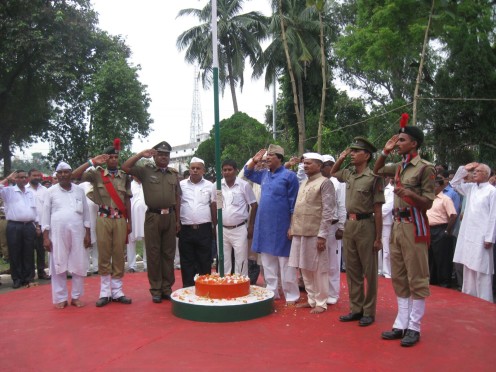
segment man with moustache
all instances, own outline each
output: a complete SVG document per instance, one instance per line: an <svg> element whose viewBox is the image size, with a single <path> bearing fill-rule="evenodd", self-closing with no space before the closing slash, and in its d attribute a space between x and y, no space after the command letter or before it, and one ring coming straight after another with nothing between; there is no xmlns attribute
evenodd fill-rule
<svg viewBox="0 0 496 372"><path fill-rule="evenodd" d="M41 215L43 208L44 197L47 190L47 188L41 184L43 176L39 170L35 169L28 170L29 183L25 187L31 189L35 195L37 212L38 216L38 221L41 221ZM36 256L36 266L38 279L50 280L50 276L45 273L45 250L43 246L43 237L41 231L41 225L36 225L36 234L34 251Z"/></svg>
<svg viewBox="0 0 496 372"><path fill-rule="evenodd" d="M87 253L85 249L91 245L90 226L90 217L85 194L83 189L71 183L71 177L72 169L66 162L60 162L56 169L59 179L59 183L48 190L45 195L41 224L43 231L43 246L50 254L50 270L52 274L52 300L56 309L64 309L68 304L67 272L72 274L71 306L83 307L84 303L80 299L84 292L84 279L86 275L88 264Z"/></svg>
<svg viewBox="0 0 496 372"><path fill-rule="evenodd" d="M378 258L377 253L382 247L382 205L385 201L382 180L374 175L368 165L372 159L372 155L376 152L375 146L367 139L363 137L355 137L349 148L342 152L331 170L331 174L341 182L346 182L346 201L347 219L345 226L343 239L347 281L350 300L350 313L339 317L341 322L359 321L359 326L368 326L374 323L376 314L378 279ZM347 156L351 154L351 162L354 167L353 169L340 169Z"/></svg>
<svg viewBox="0 0 496 372"><path fill-rule="evenodd" d="M413 126L407 126L408 114L403 114L400 124L399 134L394 135L385 145L380 157L376 161L373 172L379 175L394 177L395 192L393 215L394 221L391 240L390 255L393 288L397 297L398 311L392 330L382 332L382 338L388 340L396 340L401 339L400 346L409 347L413 346L419 342L421 321L425 312L425 298L430 295L429 282L428 249L430 238L429 223L425 212L431 208L435 195L434 189L435 171L434 166L420 157L417 151L424 141L424 134L420 128ZM385 164L385 160L395 147L404 160L397 163Z"/></svg>
<svg viewBox="0 0 496 372"><path fill-rule="evenodd" d="M35 197L32 191L26 187L28 180L28 174L23 170L19 170L9 175L0 185L0 198L4 199L7 224L7 231L6 231L11 274L14 290L24 285L27 286L34 280L34 259L33 252L38 220ZM12 183L16 182L14 186L8 186L10 181Z"/></svg>
<svg viewBox="0 0 496 372"><path fill-rule="evenodd" d="M260 149L244 167L244 174L247 179L261 186L261 195L255 223L254 236L252 244L252 251L261 254L261 260L264 272L264 276L268 289L274 292L275 299L279 299L279 277L287 305L293 305L299 300L299 292L296 269L288 265L291 246L290 233L290 224L293 213L299 186L296 174L284 167L284 149L278 145L270 144L268 149ZM256 165L261 162L265 154L267 169L255 170Z"/></svg>
<svg viewBox="0 0 496 372"><path fill-rule="evenodd" d="M214 235L214 229L217 224L216 203L216 192L213 183L203 178L205 171L204 160L193 156L190 163L190 176L180 182L181 192L181 229L179 233L179 243L180 261L183 287L193 286L195 274L203 275L211 273L212 257L212 242Z"/></svg>
<svg viewBox="0 0 496 372"><path fill-rule="evenodd" d="M124 304L132 304L132 299L124 295L122 279L124 275L125 262L124 255L126 238L131 228L131 212L130 203L131 191L130 187L131 179L127 174L118 168L120 145L120 140L116 139L113 146L108 147L104 153L89 160L74 171L71 177L92 183L93 189L93 202L99 206L96 228L98 252L98 270L101 281L99 298L96 303L96 307L103 307L112 301ZM101 165L106 165L105 169Z"/></svg>
<svg viewBox="0 0 496 372"><path fill-rule="evenodd" d="M142 151L128 159L122 166L125 171L134 176L141 182L145 203L148 208L145 215L144 227L145 245L147 260L147 273L150 286L150 291L153 303L161 303L163 299L170 300L172 289L175 279L173 266L176 242L176 235L180 229L179 219L181 190L179 185L178 172L169 166L171 146L165 141L161 141L151 149ZM154 162L143 165L135 165L142 158L153 158Z"/></svg>

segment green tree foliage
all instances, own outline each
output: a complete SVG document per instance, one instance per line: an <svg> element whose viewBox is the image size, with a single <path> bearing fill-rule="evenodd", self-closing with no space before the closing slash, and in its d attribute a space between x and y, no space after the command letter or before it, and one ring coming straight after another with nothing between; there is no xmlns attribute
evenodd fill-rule
<svg viewBox="0 0 496 372"><path fill-rule="evenodd" d="M237 86L243 88L244 81L243 74L245 67L245 59L249 58L252 64L259 58L262 50L260 44L267 36L266 28L267 18L258 12L251 12L243 14L239 14L242 10L243 0L217 0L218 24L218 38L219 80L221 91L224 92L225 84L229 85L233 102L234 112L238 113L238 107L235 90ZM211 2L208 2L203 9L184 9L179 12L178 17L193 15L199 20L200 24L180 34L177 40L177 49L186 50L185 59L188 63L197 63L202 71L202 81L204 87L209 87L212 82L213 77L212 73L213 69L211 15L212 13Z"/></svg>
<svg viewBox="0 0 496 372"><path fill-rule="evenodd" d="M220 121L220 134L221 142L220 147L221 161L228 159L235 160L240 168L261 148L266 148L273 141L271 135L264 125L260 123L255 119L250 117L244 113L240 112L227 119ZM207 171L213 173L215 168L215 149L214 128L210 133L210 138L199 145L195 155L204 160Z"/></svg>
<svg viewBox="0 0 496 372"><path fill-rule="evenodd" d="M151 121L147 112L149 101L144 86L139 83L137 75L138 67L129 66L127 62L130 52L123 41L96 29L97 18L88 0L45 1L41 0L9 0L0 2L0 32L2 36L0 46L0 133L5 172L10 169L10 156L13 147L21 147L41 138L52 142L49 157L52 166L62 159L76 165L85 160L90 152L101 152L103 143L111 144L113 138L119 136L123 138L123 145L129 148L134 134L147 135Z"/></svg>

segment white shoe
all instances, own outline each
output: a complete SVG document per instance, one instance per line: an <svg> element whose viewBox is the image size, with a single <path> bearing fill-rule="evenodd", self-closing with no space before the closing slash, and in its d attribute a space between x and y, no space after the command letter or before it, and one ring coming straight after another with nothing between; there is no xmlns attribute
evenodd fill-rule
<svg viewBox="0 0 496 372"><path fill-rule="evenodd" d="M387 274L384 274L384 277L387 279L391 279L391 276Z"/></svg>
<svg viewBox="0 0 496 372"><path fill-rule="evenodd" d="M327 301L325 302L329 305L333 305L337 303L338 299L334 297L328 297Z"/></svg>

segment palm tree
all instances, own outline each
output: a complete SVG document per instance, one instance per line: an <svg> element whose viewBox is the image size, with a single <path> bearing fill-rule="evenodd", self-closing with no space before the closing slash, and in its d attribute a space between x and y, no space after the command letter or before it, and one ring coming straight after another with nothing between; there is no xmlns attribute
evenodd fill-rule
<svg viewBox="0 0 496 372"><path fill-rule="evenodd" d="M267 28L268 18L257 12L251 12L244 14L239 14L242 10L243 0L217 0L218 23L219 63L219 78L220 88L223 93L227 82L229 84L235 113L239 112L235 90L238 85L242 91L244 83L243 73L245 68L245 61L248 57L252 66L262 53L260 44L267 36ZM212 82L212 41L211 18L211 4L209 1L202 10L191 8L183 9L178 13L178 17L192 15L198 18L200 24L185 31L178 37L176 45L179 51L186 49L185 60L189 63L197 63L202 71L201 77L204 88L208 88Z"/></svg>
<svg viewBox="0 0 496 372"><path fill-rule="evenodd" d="M254 77L260 77L265 71L265 84L268 89L274 77L287 72L290 78L293 95L294 108L298 127L298 151L301 155L304 151L306 138L305 127L305 109L303 92L304 82L309 77L308 72L314 72L309 68L320 52L319 31L319 23L314 9L306 8L305 3L300 0L272 0L272 8L276 10L273 15L269 27L269 32L273 39L271 43L265 50L262 56L254 66Z"/></svg>

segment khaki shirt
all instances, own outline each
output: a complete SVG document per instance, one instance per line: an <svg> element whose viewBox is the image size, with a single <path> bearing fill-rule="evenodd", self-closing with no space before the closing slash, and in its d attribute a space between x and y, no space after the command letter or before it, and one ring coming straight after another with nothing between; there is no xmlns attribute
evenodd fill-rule
<svg viewBox="0 0 496 372"><path fill-rule="evenodd" d="M367 167L361 174L357 174L354 169L343 169L336 172L335 177L341 182L346 182L346 195L345 202L347 213L374 213L374 204L378 203L383 204L385 203L383 180L380 178L374 175L371 169Z"/></svg>
<svg viewBox="0 0 496 372"><path fill-rule="evenodd" d="M133 166L130 171L130 174L136 176L141 181L144 195L145 203L149 208L156 209L163 209L172 207L176 205L176 195L180 195L181 190L179 185L178 172L174 168L168 167L165 173L162 173L161 169L152 164L148 164L144 166Z"/></svg>
<svg viewBox="0 0 496 372"><path fill-rule="evenodd" d="M131 186L131 178L126 173L121 170L118 171L115 177L109 175L108 170L99 166L94 169L91 169L83 174L81 180L92 183L93 189L92 193L88 193L88 197L96 204L110 206L114 208L118 208L108 193L103 181L101 174L101 170L104 169L104 175L108 175L117 193L125 206L126 197L132 197Z"/></svg>
<svg viewBox="0 0 496 372"><path fill-rule="evenodd" d="M400 178L400 182L405 189L409 189L418 195L423 196L430 200L435 200L435 170L432 164L417 156L411 160L403 170L402 162L387 164L377 172L380 175L386 175L395 176L399 166L401 167ZM394 208L400 208L410 207L412 206L395 194L394 203ZM397 181L395 179L395 186Z"/></svg>

